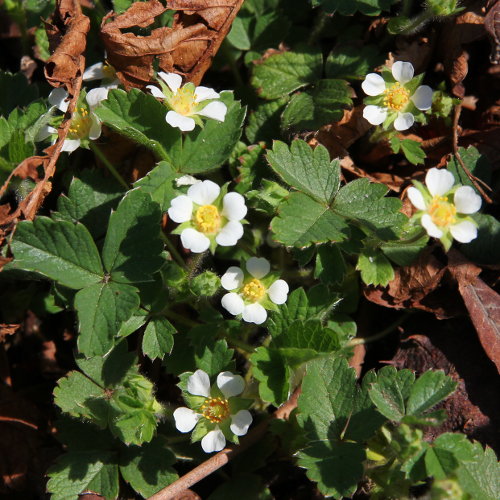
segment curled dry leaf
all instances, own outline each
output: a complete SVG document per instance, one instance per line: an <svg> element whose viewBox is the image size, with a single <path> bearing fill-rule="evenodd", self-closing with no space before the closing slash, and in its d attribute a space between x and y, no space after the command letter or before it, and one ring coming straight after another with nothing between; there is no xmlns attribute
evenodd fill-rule
<svg viewBox="0 0 500 500"><path fill-rule="evenodd" d="M56 9L50 23L46 23L46 29L49 40L50 48L53 53L48 60L44 70L47 81L54 87L65 87L70 95L75 94L75 80L82 65L83 54L85 50L87 34L90 28L90 21L88 17L82 14L79 0L58 0Z"/></svg>
<svg viewBox="0 0 500 500"><path fill-rule="evenodd" d="M5 341L5 339L8 335L12 335L16 333L18 329L22 326L19 324L10 324L0 323L0 342Z"/></svg>
<svg viewBox="0 0 500 500"><path fill-rule="evenodd" d="M484 24L490 40L492 47L490 58L492 64L500 64L500 0L493 1L492 4L484 20Z"/></svg>
<svg viewBox="0 0 500 500"><path fill-rule="evenodd" d="M151 81L154 74L153 63L156 58L160 70L178 73L184 76L185 80L199 84L228 31L241 5L243 0L197 0L191 1L174 0L169 2L167 8L157 0L135 3L124 13L115 17L112 13L104 18L101 27L101 36L106 48L108 61L115 69L119 78L127 89L134 87L143 87ZM133 33L121 31L137 26L143 28L151 25L157 17L169 9L178 11L174 17L173 27L154 28L148 36L138 36Z"/></svg>

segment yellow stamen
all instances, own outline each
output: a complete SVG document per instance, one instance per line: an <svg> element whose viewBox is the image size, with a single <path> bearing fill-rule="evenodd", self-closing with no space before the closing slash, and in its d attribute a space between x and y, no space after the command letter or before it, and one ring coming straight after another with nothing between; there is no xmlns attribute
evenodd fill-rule
<svg viewBox="0 0 500 500"><path fill-rule="evenodd" d="M195 222L198 229L200 231L203 233L213 233L217 232L220 227L221 222L221 218L218 209L213 205L204 205L199 208L196 212L195 217Z"/></svg>
<svg viewBox="0 0 500 500"><path fill-rule="evenodd" d="M220 398L207 398L201 408L201 412L204 417L213 423L220 423L229 417L230 413L228 400Z"/></svg>
<svg viewBox="0 0 500 500"><path fill-rule="evenodd" d="M106 64L103 64L102 71L105 79L112 80L116 78L116 72L114 68L110 65L108 63L104 63Z"/></svg>
<svg viewBox="0 0 500 500"><path fill-rule="evenodd" d="M447 226L454 224L456 220L455 216L457 211L455 206L451 203L449 203L447 197L435 196L432 201L428 208L428 213L430 214L431 218L435 225L440 227Z"/></svg>
<svg viewBox="0 0 500 500"><path fill-rule="evenodd" d="M68 136L72 139L80 139L88 137L92 123L89 115L89 111L84 107L80 107L73 115L73 116Z"/></svg>
<svg viewBox="0 0 500 500"><path fill-rule="evenodd" d="M384 90L385 97L383 102L385 106L395 111L400 111L406 106L409 101L410 97L410 93L406 88L401 86L399 82L396 82L390 87Z"/></svg>
<svg viewBox="0 0 500 500"><path fill-rule="evenodd" d="M242 290L242 294L244 299L250 302L256 302L261 299L265 295L266 289L263 284L259 280L254 278L246 284L244 286Z"/></svg>
<svg viewBox="0 0 500 500"><path fill-rule="evenodd" d="M196 106L195 99L194 89L189 86L187 87L185 86L178 89L176 93L172 97L169 103L173 110L180 114L186 116L190 116L193 112L193 108Z"/></svg>

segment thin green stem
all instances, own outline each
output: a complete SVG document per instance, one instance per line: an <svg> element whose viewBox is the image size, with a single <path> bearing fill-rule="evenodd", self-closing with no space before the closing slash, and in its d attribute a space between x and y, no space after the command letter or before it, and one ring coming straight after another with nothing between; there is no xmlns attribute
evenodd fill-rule
<svg viewBox="0 0 500 500"><path fill-rule="evenodd" d="M230 336L224 335L225 340L226 339L229 344L242 350L246 352L247 353L254 353L255 351L255 347L239 339Z"/></svg>
<svg viewBox="0 0 500 500"><path fill-rule="evenodd" d="M352 347L357 345L370 343L379 340L383 338L395 330L399 326L405 322L412 313L411 312L407 312L386 328L380 332L376 334L369 337L359 338L354 338L347 343L347 347Z"/></svg>
<svg viewBox="0 0 500 500"><path fill-rule="evenodd" d="M432 19L436 15L429 9L422 12L410 20L409 24L403 27L399 33L405 35L413 34L418 31L428 20Z"/></svg>
<svg viewBox="0 0 500 500"><path fill-rule="evenodd" d="M163 313L166 317L175 321L188 327L193 328L200 325L201 324L197 322L186 317L171 310L168 310Z"/></svg>
<svg viewBox="0 0 500 500"><path fill-rule="evenodd" d="M102 152L95 142L89 141L89 147L115 178L127 191L131 188L119 173Z"/></svg>
<svg viewBox="0 0 500 500"><path fill-rule="evenodd" d="M189 269L188 268L185 262L173 244L168 237L168 236L161 232L162 238L164 242L167 247L169 252L172 257L182 268L187 269Z"/></svg>

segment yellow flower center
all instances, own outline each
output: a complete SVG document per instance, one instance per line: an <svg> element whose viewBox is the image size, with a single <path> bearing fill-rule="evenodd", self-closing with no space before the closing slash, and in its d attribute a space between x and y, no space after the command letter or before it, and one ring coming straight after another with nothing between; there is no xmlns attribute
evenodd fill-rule
<svg viewBox="0 0 500 500"><path fill-rule="evenodd" d="M195 96L194 89L189 86L187 87L185 86L178 89L176 93L172 97L169 103L173 110L180 114L185 116L189 116L193 114L193 109L196 105L195 100Z"/></svg>
<svg viewBox="0 0 500 500"><path fill-rule="evenodd" d="M410 93L405 87L401 86L399 82L396 82L390 87L384 90L384 105L389 108L396 111L400 111L406 106L409 101L410 97Z"/></svg>
<svg viewBox="0 0 500 500"><path fill-rule="evenodd" d="M220 398L207 398L201 408L201 412L204 417L213 423L220 423L229 417L230 413L228 400Z"/></svg>
<svg viewBox="0 0 500 500"><path fill-rule="evenodd" d="M114 68L110 65L108 63L104 63L106 64L103 64L102 71L105 79L112 80L116 78L116 72Z"/></svg>
<svg viewBox="0 0 500 500"><path fill-rule="evenodd" d="M250 302L256 302L261 299L265 295L266 289L263 284L259 280L254 278L246 284L244 286L242 290L242 294L244 299Z"/></svg>
<svg viewBox="0 0 500 500"><path fill-rule="evenodd" d="M73 115L73 116L68 135L72 139L80 139L88 137L92 123L91 119L89 115L89 111L83 107L78 108Z"/></svg>
<svg viewBox="0 0 500 500"><path fill-rule="evenodd" d="M221 218L218 209L213 205L206 205L199 207L195 214L195 222L197 227L200 232L205 233L215 233L220 228L221 222Z"/></svg>
<svg viewBox="0 0 500 500"><path fill-rule="evenodd" d="M450 225L455 223L456 219L455 216L457 211L455 206L447 201L447 197L435 196L432 201L428 208L428 212L430 215L432 220L436 225L441 227Z"/></svg>

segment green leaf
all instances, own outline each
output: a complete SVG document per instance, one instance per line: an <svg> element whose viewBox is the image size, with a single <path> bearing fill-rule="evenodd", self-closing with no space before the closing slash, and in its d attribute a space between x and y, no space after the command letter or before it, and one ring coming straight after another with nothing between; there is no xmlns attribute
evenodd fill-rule
<svg viewBox="0 0 500 500"><path fill-rule="evenodd" d="M375 45L341 44L336 46L328 56L325 65L325 73L327 78L335 78L351 80L364 79L367 74L371 72L373 68L384 62L383 59L379 54L379 50Z"/></svg>
<svg viewBox="0 0 500 500"><path fill-rule="evenodd" d="M229 157L241 135L243 122L246 110L242 108L239 101L235 101L233 92L222 92L219 99L227 105L227 113L223 123L213 120L207 120L202 128L198 127L185 136L180 151L172 155L172 163L179 172L193 174L197 174L219 168Z"/></svg>
<svg viewBox="0 0 500 500"><path fill-rule="evenodd" d="M24 221L19 223L11 247L15 257L15 267L21 269L37 272L57 281L61 284L73 289L79 289L96 283L102 280L104 273L98 251L87 229L81 224L75 224L64 221L54 221L46 217L41 216L32 221Z"/></svg>
<svg viewBox="0 0 500 500"><path fill-rule="evenodd" d="M176 462L176 457L166 446L166 440L159 435L149 443L145 443L141 447L133 446L128 447L121 455L120 466L120 471L123 477L132 487L137 492L144 497L147 498L178 479L178 474L172 466Z"/></svg>
<svg viewBox="0 0 500 500"><path fill-rule="evenodd" d="M34 100L38 97L38 87L35 85L30 85L24 74L20 73L13 74L8 72L0 71L0 115L7 116L17 106L21 107L29 105Z"/></svg>
<svg viewBox="0 0 500 500"><path fill-rule="evenodd" d="M140 187L142 191L149 194L154 202L158 203L162 211L166 211L170 206L172 199L180 194L176 189L175 182L179 175L171 164L165 161L161 161L144 177L137 181L134 185L134 187Z"/></svg>
<svg viewBox="0 0 500 500"><path fill-rule="evenodd" d="M424 164L425 159L426 155L419 142L409 139L404 139L402 140L395 136L390 139L391 148L394 153L402 152L408 161L414 165Z"/></svg>
<svg viewBox="0 0 500 500"><path fill-rule="evenodd" d="M25 159L31 156L35 153L35 147L33 143L34 142L26 141L24 130L18 129L13 131L9 140L8 147L8 156L10 161L15 164L19 164Z"/></svg>
<svg viewBox="0 0 500 500"><path fill-rule="evenodd" d="M394 279L394 271L390 262L380 250L372 249L364 249L363 252L359 255L356 269L360 271L363 282L369 285L376 285L386 286L390 281Z"/></svg>
<svg viewBox="0 0 500 500"><path fill-rule="evenodd" d="M144 146L151 150L161 159L172 161L171 157L181 146L181 132L176 128L169 126L165 120L168 109L155 98L136 89L132 89L128 92L118 89L114 89L109 92L107 99L100 103L95 112L102 122L119 133Z"/></svg>
<svg viewBox="0 0 500 500"><path fill-rule="evenodd" d="M59 212L52 215L53 218L61 218L75 222L82 222L87 228L94 238L98 238L104 235L108 222L109 217L112 209L116 208L118 201L123 195L123 188L114 179L106 178L97 170L84 170L81 174L80 178L73 178L70 185L67 196L62 195L58 198L57 207Z"/></svg>
<svg viewBox="0 0 500 500"><path fill-rule="evenodd" d="M249 113L248 124L245 130L245 133L250 143L257 143L261 141L271 144L275 138L280 136L281 116L289 97L287 96L268 102L260 102L253 111Z"/></svg>
<svg viewBox="0 0 500 500"><path fill-rule="evenodd" d="M330 161L330 157L326 148L319 144L314 150L303 140L294 140L289 148L286 144L280 141L274 141L272 150L267 152L267 158L271 167L291 186L309 195L319 201L328 205L340 187L340 163L336 160Z"/></svg>
<svg viewBox="0 0 500 500"><path fill-rule="evenodd" d="M165 317L155 317L149 322L145 330L142 342L142 352L152 360L158 358L163 359L163 357L171 352L174 344L174 340L173 335L176 331L172 324Z"/></svg>
<svg viewBox="0 0 500 500"><path fill-rule="evenodd" d="M351 89L344 80L327 79L317 81L311 89L301 93L295 94L287 105L282 116L282 127L285 131L289 129L296 130L316 130L326 124L338 121L344 116L344 110L352 106L351 93Z"/></svg>
<svg viewBox="0 0 500 500"><path fill-rule="evenodd" d="M122 283L131 283L148 281L152 279L152 274L160 268L163 262L161 255L163 248L163 243L160 237L160 229L161 211L159 205L151 199L150 195L139 189L134 189L126 194L119 204L116 211L111 215L102 253L103 261L106 270L110 273L113 280Z"/></svg>
<svg viewBox="0 0 500 500"><path fill-rule="evenodd" d="M322 64L322 56L320 51L316 48L304 47L293 52L291 51L272 55L262 61L257 62L254 68L251 81L260 96L266 99L276 99L284 96L308 84L312 84L321 78Z"/></svg>
<svg viewBox="0 0 500 500"><path fill-rule="evenodd" d="M139 305L139 297L137 289L130 285L111 282L105 283L104 282L91 285L79 291L75 296L74 305L78 313L80 334L78 340L79 350L88 356L105 354L114 344L114 338L118 333L122 323L130 318Z"/></svg>
<svg viewBox="0 0 500 500"><path fill-rule="evenodd" d="M295 321L285 330L278 335L274 335L272 341L272 347L286 348L290 347L304 349L311 349L319 353L327 353L340 349L339 341L334 331L328 328L323 327L319 320L309 320L307 321Z"/></svg>
<svg viewBox="0 0 500 500"><path fill-rule="evenodd" d="M227 36L227 40L236 48L245 51L251 49L251 43L245 24L239 16L234 19L231 28Z"/></svg>
<svg viewBox="0 0 500 500"><path fill-rule="evenodd" d="M376 183L371 183L367 178L356 180L347 184L340 189L334 201L333 210L337 213L347 218L359 221L368 229L373 232L379 237L383 239L396 239L401 228L408 219L405 215L400 212L402 205L400 199L384 197L388 190L385 185Z"/></svg>
<svg viewBox="0 0 500 500"><path fill-rule="evenodd" d="M500 222L493 216L485 214L474 214L474 219L479 225L477 238L471 242L460 246L460 251L470 259L477 263L485 265L496 265L500 264L500 252L497 251L500 246Z"/></svg>
<svg viewBox="0 0 500 500"><path fill-rule="evenodd" d="M304 247L314 244L339 241L346 239L349 235L349 229L344 219L336 215L328 208L302 193L293 193L279 208L279 215L272 220L271 226L276 240L287 246Z"/></svg>
<svg viewBox="0 0 500 500"><path fill-rule="evenodd" d="M322 245L318 247L314 276L316 279L320 279L322 283L329 284L340 283L342 282L347 271L347 268L342 253L337 245Z"/></svg>
<svg viewBox="0 0 500 500"><path fill-rule="evenodd" d="M457 383L441 371L427 371L419 377L412 387L408 398L406 411L408 415L421 415L428 410L449 396L457 388Z"/></svg>
<svg viewBox="0 0 500 500"><path fill-rule="evenodd" d="M395 3L394 0L316 0L325 12L332 15L334 12L338 12L343 15L349 16L359 11L363 14L370 16L377 16L383 11L388 11L393 3Z"/></svg>
<svg viewBox="0 0 500 500"><path fill-rule="evenodd" d="M476 177L488 184L491 184L492 170L491 165L486 156L482 155L475 147L469 145L468 149L460 147L458 151L462 160L470 172ZM452 156L447 164L447 169L452 172L455 178L455 183L463 185L468 185L477 191L473 183L460 164L456 159L454 155Z"/></svg>
<svg viewBox="0 0 500 500"><path fill-rule="evenodd" d="M52 495L52 500L70 500L79 498L79 494L88 491L94 492L108 499L113 499L118 496L119 486L118 466L115 462L115 454L98 450L94 451L75 451L62 455L54 466L50 468L48 472L49 480L47 484L47 489Z"/></svg>
<svg viewBox="0 0 500 500"><path fill-rule="evenodd" d="M452 452L439 448L429 447L425 454L425 464L428 475L433 477L438 480L445 479L451 476L458 466L458 463Z"/></svg>
<svg viewBox="0 0 500 500"><path fill-rule="evenodd" d="M205 371L210 376L214 376L227 369L228 369L234 354L234 350L228 348L227 342L224 340L217 340L216 342L207 345L205 342L199 344L195 350L195 360L196 368Z"/></svg>

